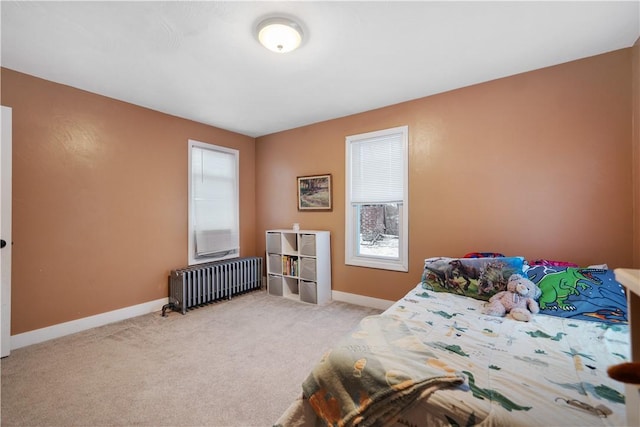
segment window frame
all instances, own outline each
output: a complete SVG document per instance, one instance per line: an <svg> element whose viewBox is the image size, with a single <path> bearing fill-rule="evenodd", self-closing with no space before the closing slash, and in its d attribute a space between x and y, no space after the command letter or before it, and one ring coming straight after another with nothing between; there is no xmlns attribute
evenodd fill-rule
<svg viewBox="0 0 640 427"><path fill-rule="evenodd" d="M240 150L190 139L188 141L188 261L189 265L193 265L239 257L240 253L240 218L239 211L240 189ZM194 198L192 181L193 173L192 168L193 148L197 148L231 154L235 157L235 176L234 213L237 226L237 252L228 254L221 256L196 256L195 239L195 219Z"/></svg>
<svg viewBox="0 0 640 427"><path fill-rule="evenodd" d="M349 265L372 268L404 272L408 272L408 214L409 210L408 189L408 139L409 135L408 125L348 136L345 139L345 148L346 152L345 159L345 264ZM399 226L398 259L368 255L360 255L358 250L360 246L359 241L360 222L358 205L373 204L381 204L374 201L370 203L353 203L351 195L352 180L351 155L352 144L356 142L360 143L392 135L400 135L402 144L403 190L403 199L399 202Z"/></svg>

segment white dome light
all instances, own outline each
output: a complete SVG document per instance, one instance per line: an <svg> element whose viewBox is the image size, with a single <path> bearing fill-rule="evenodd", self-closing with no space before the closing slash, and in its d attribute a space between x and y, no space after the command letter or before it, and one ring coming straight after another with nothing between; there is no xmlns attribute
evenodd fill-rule
<svg viewBox="0 0 640 427"><path fill-rule="evenodd" d="M303 35L300 25L290 19L282 18L270 18L261 22L258 26L258 39L263 46L272 51L279 53L285 53L293 51L301 44Z"/></svg>

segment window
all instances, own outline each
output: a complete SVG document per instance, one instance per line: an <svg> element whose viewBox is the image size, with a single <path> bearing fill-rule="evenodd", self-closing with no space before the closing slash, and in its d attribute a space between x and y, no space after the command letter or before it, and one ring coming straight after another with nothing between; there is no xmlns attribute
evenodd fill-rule
<svg viewBox="0 0 640 427"><path fill-rule="evenodd" d="M346 264L399 271L408 271L408 126L404 126L385 130L346 137Z"/></svg>
<svg viewBox="0 0 640 427"><path fill-rule="evenodd" d="M189 265L235 257L239 256L239 154L238 150L221 147L192 140L189 141Z"/></svg>

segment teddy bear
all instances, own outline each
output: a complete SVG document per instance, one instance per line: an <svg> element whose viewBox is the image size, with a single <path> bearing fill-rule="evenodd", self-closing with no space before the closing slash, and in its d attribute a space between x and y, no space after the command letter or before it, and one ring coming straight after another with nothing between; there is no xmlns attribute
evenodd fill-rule
<svg viewBox="0 0 640 427"><path fill-rule="evenodd" d="M532 315L538 313L540 309L536 300L541 296L541 290L537 285L527 278L517 274L514 274L509 277L506 290L493 295L485 305L483 312L488 315L501 317L510 312L512 319L529 322L532 318Z"/></svg>

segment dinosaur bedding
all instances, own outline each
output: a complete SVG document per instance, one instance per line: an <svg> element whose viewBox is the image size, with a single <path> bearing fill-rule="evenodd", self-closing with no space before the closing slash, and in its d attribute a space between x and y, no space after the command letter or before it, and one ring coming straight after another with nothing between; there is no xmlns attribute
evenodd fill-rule
<svg viewBox="0 0 640 427"><path fill-rule="evenodd" d="M606 371L609 366L629 360L629 339L624 295L616 282L609 282L609 270L558 268L537 266L527 271L534 282L549 288L544 310L551 314L536 314L530 323L481 314L485 301L452 292L436 291L424 280L382 314L365 318L355 330L333 349L326 353L303 384L303 395L277 420L277 425L291 426L341 425L420 426L625 426L624 385L609 378ZM548 286L541 281L553 273L564 273L563 279L551 275ZM589 305L587 296L600 302Z"/></svg>

